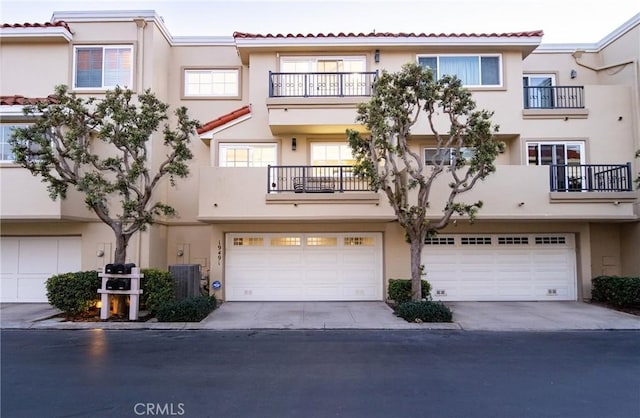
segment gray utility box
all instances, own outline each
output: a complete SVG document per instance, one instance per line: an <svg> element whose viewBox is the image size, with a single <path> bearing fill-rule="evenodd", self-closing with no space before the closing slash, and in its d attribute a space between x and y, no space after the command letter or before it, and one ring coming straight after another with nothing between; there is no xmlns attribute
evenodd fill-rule
<svg viewBox="0 0 640 418"><path fill-rule="evenodd" d="M181 300L200 295L200 288L201 272L199 264L177 264L169 266L169 271L173 277L175 288L175 292L176 300Z"/></svg>

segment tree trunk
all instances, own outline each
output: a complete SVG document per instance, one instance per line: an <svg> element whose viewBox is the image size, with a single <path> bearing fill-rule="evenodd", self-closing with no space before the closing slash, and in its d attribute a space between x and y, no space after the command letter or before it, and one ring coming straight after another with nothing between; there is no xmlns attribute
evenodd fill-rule
<svg viewBox="0 0 640 418"><path fill-rule="evenodd" d="M126 256L128 244L131 235L119 233L115 231L116 238L116 247L114 257L114 263L120 264L126 262ZM127 295L112 295L115 299L115 313L120 316L127 317Z"/></svg>
<svg viewBox="0 0 640 418"><path fill-rule="evenodd" d="M128 244L131 235L128 235L116 232L116 245L114 257L114 263L125 263Z"/></svg>
<svg viewBox="0 0 640 418"><path fill-rule="evenodd" d="M411 266L412 300L415 301L420 301L422 298L422 284L421 253L423 246L424 238L420 237L411 237L410 245L411 261Z"/></svg>

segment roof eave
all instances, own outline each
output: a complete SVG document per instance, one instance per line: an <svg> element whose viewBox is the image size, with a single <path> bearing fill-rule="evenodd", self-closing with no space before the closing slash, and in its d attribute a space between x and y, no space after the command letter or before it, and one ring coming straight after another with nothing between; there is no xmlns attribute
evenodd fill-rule
<svg viewBox="0 0 640 418"><path fill-rule="evenodd" d="M4 42L13 40L18 41L32 40L33 41L60 41L70 43L73 38L72 32L61 26L51 26L49 27L10 27L0 28L0 39Z"/></svg>

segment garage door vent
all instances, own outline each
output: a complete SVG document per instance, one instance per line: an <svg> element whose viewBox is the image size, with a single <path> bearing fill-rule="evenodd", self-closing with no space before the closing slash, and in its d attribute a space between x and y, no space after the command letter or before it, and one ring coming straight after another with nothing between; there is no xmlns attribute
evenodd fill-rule
<svg viewBox="0 0 640 418"><path fill-rule="evenodd" d="M498 237L498 244L501 245L519 245L528 244L529 242L528 237Z"/></svg>
<svg viewBox="0 0 640 418"><path fill-rule="evenodd" d="M538 244L544 245L545 244L566 244L566 238L563 236L538 236L536 237L535 238L535 243Z"/></svg>
<svg viewBox="0 0 640 418"><path fill-rule="evenodd" d="M464 245L491 245L491 237L462 237L461 240L461 244Z"/></svg>
<svg viewBox="0 0 640 418"><path fill-rule="evenodd" d="M431 238L426 238L424 243L426 244L424 245L454 245L456 240L452 237L433 237Z"/></svg>

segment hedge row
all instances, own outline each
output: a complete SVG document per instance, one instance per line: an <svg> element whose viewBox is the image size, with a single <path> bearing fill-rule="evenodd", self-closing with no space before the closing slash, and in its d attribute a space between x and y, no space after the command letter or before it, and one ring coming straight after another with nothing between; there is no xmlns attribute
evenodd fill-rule
<svg viewBox="0 0 640 418"><path fill-rule="evenodd" d="M210 312L214 310L216 306L216 301L215 297L209 296L198 296L163 304L158 308L157 317L158 321L163 322L199 322L208 316Z"/></svg>
<svg viewBox="0 0 640 418"><path fill-rule="evenodd" d="M401 304L412 300L412 288L411 279L389 279L388 288L388 297L397 304ZM421 299L430 299L431 286L426 280L422 280L422 289Z"/></svg>
<svg viewBox="0 0 640 418"><path fill-rule="evenodd" d="M640 307L640 277L599 276L592 280L592 301L607 303L619 307Z"/></svg>
<svg viewBox="0 0 640 418"><path fill-rule="evenodd" d="M50 304L63 312L68 316L76 316L86 312L97 304L100 298L98 291L102 285L97 271L82 271L61 274L50 277L46 283L47 297ZM153 269L144 269L140 271L144 276L141 281L143 292L141 296L141 308L147 310L155 316L160 306L174 301L174 282L170 272Z"/></svg>

